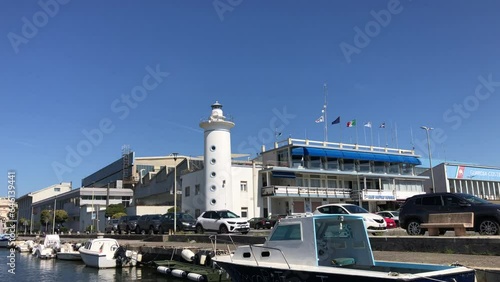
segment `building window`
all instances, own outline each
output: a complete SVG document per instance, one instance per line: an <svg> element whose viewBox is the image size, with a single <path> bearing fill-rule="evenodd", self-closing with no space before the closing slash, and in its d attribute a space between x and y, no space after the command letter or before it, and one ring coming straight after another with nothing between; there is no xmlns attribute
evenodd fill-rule
<svg viewBox="0 0 500 282"><path fill-rule="evenodd" d="M343 162L342 170L345 171L354 171L355 169L355 161L351 159L344 159Z"/></svg>
<svg viewBox="0 0 500 282"><path fill-rule="evenodd" d="M213 144L210 148L210 152L211 150L212 152L216 150L216 146L214 145Z"/></svg>
<svg viewBox="0 0 500 282"><path fill-rule="evenodd" d="M213 179L216 175L216 173L215 172L211 172L211 175L210 175Z"/></svg>
<svg viewBox="0 0 500 282"><path fill-rule="evenodd" d="M247 192L248 190L247 185L247 181L241 181L240 184L240 190L243 192Z"/></svg>
<svg viewBox="0 0 500 282"><path fill-rule="evenodd" d="M199 195L200 193L200 185L198 184L196 185L195 186L195 195Z"/></svg>
<svg viewBox="0 0 500 282"><path fill-rule="evenodd" d="M248 208L246 207L242 207L241 210L241 217L245 218L248 217Z"/></svg>
<svg viewBox="0 0 500 282"><path fill-rule="evenodd" d="M186 187L185 188L185 197L189 197L190 195L190 187L188 186Z"/></svg>
<svg viewBox="0 0 500 282"><path fill-rule="evenodd" d="M216 163L216 159L214 158L213 159L212 158L210 162L212 165Z"/></svg>
<svg viewBox="0 0 500 282"><path fill-rule="evenodd" d="M215 185L212 185L210 188L210 190L213 192L217 190L215 189L217 189Z"/></svg>
<svg viewBox="0 0 500 282"><path fill-rule="evenodd" d="M210 205L211 203L211 205L215 205L216 204L216 200L215 199L211 199Z"/></svg>
<svg viewBox="0 0 500 282"><path fill-rule="evenodd" d="M54 192L60 192L61 190L61 188L59 187L55 187L54 190Z"/></svg>
<svg viewBox="0 0 500 282"><path fill-rule="evenodd" d="M398 163L390 163L389 168L389 173L392 174L399 174L400 172L400 164Z"/></svg>

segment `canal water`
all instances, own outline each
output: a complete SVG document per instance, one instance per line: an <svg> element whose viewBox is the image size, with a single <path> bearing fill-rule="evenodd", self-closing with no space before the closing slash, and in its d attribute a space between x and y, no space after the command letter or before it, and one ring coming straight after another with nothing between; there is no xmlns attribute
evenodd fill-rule
<svg viewBox="0 0 500 282"><path fill-rule="evenodd" d="M109 269L98 269L85 266L82 261L64 261L55 259L43 260L33 256L28 253L21 253L15 252L14 258L9 257L10 253L8 249L0 248L0 281L26 282L65 281L71 282L104 281L133 281L138 280L151 282L156 281L180 282L185 280L173 278L161 273L157 273L155 269L146 266L140 267ZM15 267L14 274L12 274L11 266Z"/></svg>

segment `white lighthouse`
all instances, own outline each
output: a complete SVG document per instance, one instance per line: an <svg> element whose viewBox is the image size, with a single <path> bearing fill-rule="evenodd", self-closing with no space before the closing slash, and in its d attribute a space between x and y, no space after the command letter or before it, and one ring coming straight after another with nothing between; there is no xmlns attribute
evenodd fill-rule
<svg viewBox="0 0 500 282"><path fill-rule="evenodd" d="M205 187L204 207L198 207L204 210L208 210L233 209L233 194L231 189L232 185L231 172L232 163L231 156L231 141L230 130L235 124L231 121L226 120L222 110L222 105L217 101L211 105L212 111L208 119L201 122L200 127L204 129L204 156L205 170L204 168Z"/></svg>

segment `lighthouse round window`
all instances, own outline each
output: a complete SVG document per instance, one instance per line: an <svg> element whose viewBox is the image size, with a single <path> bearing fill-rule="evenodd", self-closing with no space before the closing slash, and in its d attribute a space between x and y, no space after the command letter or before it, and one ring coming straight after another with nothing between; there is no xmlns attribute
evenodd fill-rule
<svg viewBox="0 0 500 282"><path fill-rule="evenodd" d="M211 159L210 163L213 164L215 164L216 163L216 159Z"/></svg>
<svg viewBox="0 0 500 282"><path fill-rule="evenodd" d="M215 199L211 199L210 205L211 203L211 205L215 205L216 204L216 200Z"/></svg>
<svg viewBox="0 0 500 282"><path fill-rule="evenodd" d="M211 172L211 177L215 177L216 175L216 173L215 172Z"/></svg>
<svg viewBox="0 0 500 282"><path fill-rule="evenodd" d="M210 148L211 151L215 151L216 150L216 146L212 145Z"/></svg>
<svg viewBox="0 0 500 282"><path fill-rule="evenodd" d="M216 186L214 185L213 184L210 188L210 189L213 193L216 189Z"/></svg>

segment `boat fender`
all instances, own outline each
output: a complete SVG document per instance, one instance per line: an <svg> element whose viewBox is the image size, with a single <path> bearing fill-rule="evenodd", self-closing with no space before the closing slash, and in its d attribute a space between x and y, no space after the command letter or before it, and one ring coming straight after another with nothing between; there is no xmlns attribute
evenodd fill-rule
<svg viewBox="0 0 500 282"><path fill-rule="evenodd" d="M142 262L142 255L143 254L139 253L137 255L137 260L138 262Z"/></svg>
<svg viewBox="0 0 500 282"><path fill-rule="evenodd" d="M173 277L186 278L187 274L186 271L184 271L180 269L174 269L171 271L171 275L175 276Z"/></svg>
<svg viewBox="0 0 500 282"><path fill-rule="evenodd" d="M188 279L194 281L205 281L205 279L202 275L195 273L188 273L187 276Z"/></svg>
<svg viewBox="0 0 500 282"><path fill-rule="evenodd" d="M157 272L165 274L170 274L171 270L170 268L163 266L158 266L157 268Z"/></svg>
<svg viewBox="0 0 500 282"><path fill-rule="evenodd" d="M192 262L195 258L195 253L188 249L183 249L181 253L181 257L185 260L189 262Z"/></svg>

